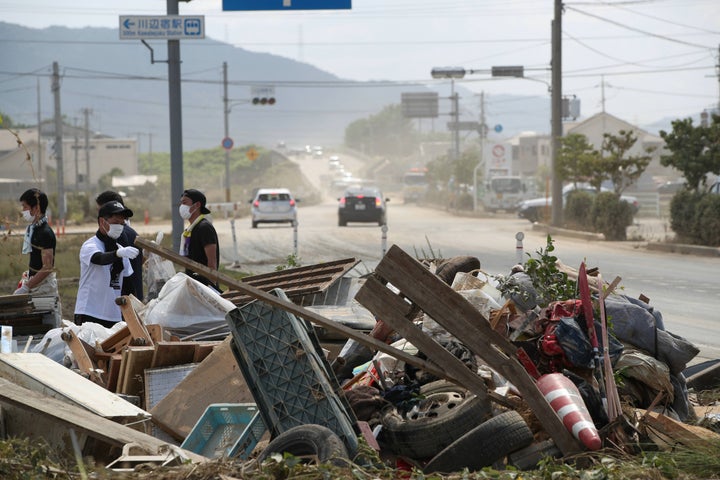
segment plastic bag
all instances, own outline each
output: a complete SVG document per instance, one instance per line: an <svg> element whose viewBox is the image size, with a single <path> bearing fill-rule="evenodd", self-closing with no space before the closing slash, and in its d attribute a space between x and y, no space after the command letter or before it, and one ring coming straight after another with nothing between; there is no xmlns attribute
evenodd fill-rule
<svg viewBox="0 0 720 480"><path fill-rule="evenodd" d="M167 281L175 275L175 268L173 263L154 253L150 253L143 265L143 281L146 294L145 300L148 301L158 297L160 291ZM158 232L155 242L159 245L162 241L163 236L163 232Z"/></svg>

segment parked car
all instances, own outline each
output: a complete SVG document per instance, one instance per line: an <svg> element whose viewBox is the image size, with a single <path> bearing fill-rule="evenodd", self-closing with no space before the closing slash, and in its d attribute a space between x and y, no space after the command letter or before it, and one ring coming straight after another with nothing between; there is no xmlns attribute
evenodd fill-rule
<svg viewBox="0 0 720 480"><path fill-rule="evenodd" d="M519 203L517 210L518 216L526 219L532 222L536 222L541 220L549 213L552 206L552 196L527 200ZM567 195L572 191L579 190L594 194L598 192L595 188L587 184L571 184L563 187L563 205L566 205ZM633 216L639 211L639 203L636 197L626 195L622 195L620 199L627 202L631 205ZM613 190L604 187L600 190L604 192Z"/></svg>
<svg viewBox="0 0 720 480"><path fill-rule="evenodd" d="M251 208L252 228L257 228L258 223L288 223L293 224L297 219L297 208L296 204L300 199L294 199L290 191L285 188L259 188L251 201Z"/></svg>
<svg viewBox="0 0 720 480"><path fill-rule="evenodd" d="M347 226L347 222L377 222L378 226L386 225L386 203L390 199L384 198L382 193L379 189L374 187L359 186L346 189L342 197L338 198L338 226Z"/></svg>

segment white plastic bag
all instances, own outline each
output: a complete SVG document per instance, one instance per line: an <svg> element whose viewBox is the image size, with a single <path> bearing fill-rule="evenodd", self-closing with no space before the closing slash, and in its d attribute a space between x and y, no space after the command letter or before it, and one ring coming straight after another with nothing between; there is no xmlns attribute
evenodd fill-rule
<svg viewBox="0 0 720 480"><path fill-rule="evenodd" d="M146 293L145 300L148 301L157 297L160 291L167 281L175 275L175 268L173 263L154 253L150 253L143 265L143 286ZM162 241L163 236L163 232L158 232L155 242L159 245Z"/></svg>

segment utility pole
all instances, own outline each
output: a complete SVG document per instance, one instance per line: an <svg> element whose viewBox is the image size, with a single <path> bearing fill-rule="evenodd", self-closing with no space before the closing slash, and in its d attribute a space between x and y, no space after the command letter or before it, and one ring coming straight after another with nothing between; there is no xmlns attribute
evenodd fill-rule
<svg viewBox="0 0 720 480"><path fill-rule="evenodd" d="M551 174L552 178L552 216L551 221L552 225L557 227L562 226L563 221L562 214L563 209L562 188L562 182L558 170L561 145L561 139L563 134L562 125L562 49L561 40L562 24L561 20L563 7L561 0L554 0L554 18L552 24L551 46L552 53L551 66L552 72L551 76L552 86L551 98L552 162Z"/></svg>
<svg viewBox="0 0 720 480"><path fill-rule="evenodd" d="M459 118L459 100L458 95L455 91L454 86L454 79L451 79L451 86L452 116L452 120L455 126L453 133L453 160L458 162L460 155L460 141Z"/></svg>
<svg viewBox="0 0 720 480"><path fill-rule="evenodd" d="M81 110L84 115L84 131L85 135L84 142L85 153L86 173L86 179L85 183L88 193L90 193L91 189L90 183L91 179L90 174L90 156L89 133L89 116L91 112L92 114L92 109L84 108Z"/></svg>
<svg viewBox="0 0 720 480"><path fill-rule="evenodd" d="M184 227L183 220L180 216L176 207L180 200L183 190L184 177L183 168L182 125L181 92L180 40L168 40L168 67L170 134L171 180L171 197L172 229L173 249L179 252L181 236ZM167 15L179 15L179 0L167 0Z"/></svg>
<svg viewBox="0 0 720 480"><path fill-rule="evenodd" d="M473 171L473 211L478 211L478 184L477 180L478 172L484 165L484 155L485 141L487 134L487 130L485 114L484 90L480 94L480 114L479 129L480 153L480 158Z"/></svg>
<svg viewBox="0 0 720 480"><path fill-rule="evenodd" d="M79 146L79 139L77 133L77 117L74 120L74 126L75 130L74 135L74 143L73 147L74 153L75 177L74 181L75 193L79 192L79 183L78 185L79 177L78 152Z"/></svg>
<svg viewBox="0 0 720 480"><path fill-rule="evenodd" d="M229 138L229 108L228 89L227 66L227 62L223 62L223 85L224 91L223 95L224 113L224 139ZM225 202L231 202L230 187L230 170L229 166L230 162L230 148L224 148L225 152Z"/></svg>
<svg viewBox="0 0 720 480"><path fill-rule="evenodd" d="M59 67L58 62L53 62L52 90L54 98L54 121L55 139L54 152L57 165L58 199L58 206L57 219L61 221L65 219L66 208L65 201L64 176L63 151L62 139L63 137L63 125L61 109L60 93Z"/></svg>
<svg viewBox="0 0 720 480"><path fill-rule="evenodd" d="M41 187L45 179L43 172L42 159L42 151L41 118L41 99L40 80L39 78L36 79L37 97L37 153L39 182ZM43 191L45 188L43 186Z"/></svg>

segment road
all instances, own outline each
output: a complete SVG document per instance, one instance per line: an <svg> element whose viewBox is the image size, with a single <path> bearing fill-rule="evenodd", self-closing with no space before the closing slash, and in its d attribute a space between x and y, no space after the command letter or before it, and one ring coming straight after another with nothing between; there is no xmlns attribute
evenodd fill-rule
<svg viewBox="0 0 720 480"><path fill-rule="evenodd" d="M517 232L524 232L523 258L546 247L546 233L532 230L531 223L508 214L484 218L457 216L443 210L402 203L402 199L390 197L388 208L388 227L384 241L382 229L375 224L350 224L346 227L338 227L336 201L329 192L320 205L299 205L297 230L285 224L263 224L252 230L249 218L235 219L235 243L231 219L215 218L215 224L220 237L222 261L226 264L239 263L243 272L264 273L286 264L290 255L297 254L298 261L303 265L351 257L361 260L360 268L371 272L388 247L395 244L413 256L423 258L471 255L479 258L483 269L490 274L507 274L518 259L515 236ZM636 299L641 293L648 297L652 306L663 315L666 329L691 341L702 350L692 363L720 357L720 285L717 280L720 258L696 256L649 251L644 248L646 241L612 242L580 239L562 235L554 236L555 255L565 264L575 268L584 260L589 267L596 267L607 281L621 276L621 292ZM304 174L320 188L324 188L320 179L327 174L327 159L299 159ZM357 165L348 169L360 171ZM640 228L645 228L642 218Z"/></svg>

